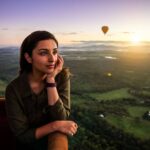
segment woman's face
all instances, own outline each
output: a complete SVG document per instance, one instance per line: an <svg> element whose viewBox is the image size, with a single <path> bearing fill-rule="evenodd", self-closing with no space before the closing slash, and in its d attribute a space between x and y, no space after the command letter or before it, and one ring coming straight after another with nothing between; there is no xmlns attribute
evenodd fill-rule
<svg viewBox="0 0 150 150"><path fill-rule="evenodd" d="M32 63L31 61L32 65L32 69L33 71L37 71L45 74L48 74L53 72L56 64L57 62L58 54L58 50L57 45L54 40L50 39L46 40L43 40L38 42L37 46L33 49L32 54L32 59L31 57Z"/></svg>

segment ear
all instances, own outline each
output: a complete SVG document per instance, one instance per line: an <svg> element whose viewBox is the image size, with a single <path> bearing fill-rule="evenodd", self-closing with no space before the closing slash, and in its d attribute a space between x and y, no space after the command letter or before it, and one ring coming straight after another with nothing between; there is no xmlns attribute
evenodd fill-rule
<svg viewBox="0 0 150 150"><path fill-rule="evenodd" d="M28 63L32 63L32 59L27 52L26 54L25 52L24 56L26 60Z"/></svg>

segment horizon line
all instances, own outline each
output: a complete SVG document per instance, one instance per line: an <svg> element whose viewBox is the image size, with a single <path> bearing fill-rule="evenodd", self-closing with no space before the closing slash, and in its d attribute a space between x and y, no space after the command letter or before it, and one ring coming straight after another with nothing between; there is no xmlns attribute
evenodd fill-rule
<svg viewBox="0 0 150 150"><path fill-rule="evenodd" d="M65 43L59 43L60 46L67 45L69 45L77 43L89 43L87 42L91 43L89 42L94 43L131 43L132 45L132 41L123 40L125 41L119 40L121 41L115 40L75 40ZM15 44L0 44L0 48L5 47L19 47L22 45L20 44L21 45ZM146 41L148 40L144 41L141 41L137 44L144 43L150 43L150 41Z"/></svg>

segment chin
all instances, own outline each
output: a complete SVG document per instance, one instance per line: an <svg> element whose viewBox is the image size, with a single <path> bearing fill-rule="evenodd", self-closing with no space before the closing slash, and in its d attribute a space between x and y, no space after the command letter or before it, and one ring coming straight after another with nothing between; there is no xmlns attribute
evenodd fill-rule
<svg viewBox="0 0 150 150"><path fill-rule="evenodd" d="M55 70L54 69L50 69L45 72L47 73L51 73Z"/></svg>

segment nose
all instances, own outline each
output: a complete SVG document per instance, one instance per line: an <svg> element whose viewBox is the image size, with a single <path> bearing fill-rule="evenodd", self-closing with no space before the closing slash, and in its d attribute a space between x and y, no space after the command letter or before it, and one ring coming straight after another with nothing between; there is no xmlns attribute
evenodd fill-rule
<svg viewBox="0 0 150 150"><path fill-rule="evenodd" d="M50 62L54 62L54 55L53 54L49 54L48 57L48 61Z"/></svg>

